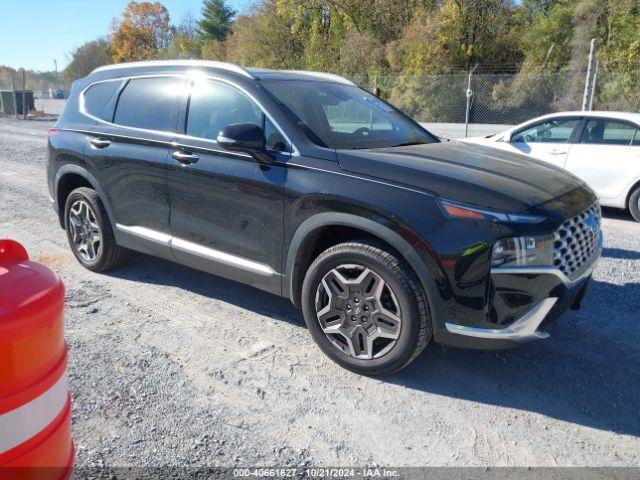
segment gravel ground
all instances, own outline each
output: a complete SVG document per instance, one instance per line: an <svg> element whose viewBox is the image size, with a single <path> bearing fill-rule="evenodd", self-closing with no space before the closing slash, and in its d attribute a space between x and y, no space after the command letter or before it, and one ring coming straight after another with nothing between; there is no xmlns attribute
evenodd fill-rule
<svg viewBox="0 0 640 480"><path fill-rule="evenodd" d="M59 272L67 287L66 331L70 349L70 383L73 400L73 424L78 466L370 465L421 466L640 466L640 226L623 213L604 212L605 251L581 311L568 313L550 328L551 337L528 348L498 353L447 349L432 344L412 365L396 375L380 379L367 378L342 370L324 357L308 336L300 313L285 300L236 283L140 254L132 254L127 265L109 274L95 274L80 267L71 254L46 196L45 159L47 122L22 122L0 117L0 235L21 241L34 258Z"/></svg>

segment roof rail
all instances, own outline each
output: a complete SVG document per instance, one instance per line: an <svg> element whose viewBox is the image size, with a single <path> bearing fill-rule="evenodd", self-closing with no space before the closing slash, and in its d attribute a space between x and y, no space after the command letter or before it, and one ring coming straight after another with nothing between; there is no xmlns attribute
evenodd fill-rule
<svg viewBox="0 0 640 480"><path fill-rule="evenodd" d="M239 74L248 78L253 78L249 71L235 64L225 62L198 60L167 60L165 61L149 61L122 63L107 65L99 67L92 71L93 73L123 69L134 67L144 67L165 66L169 67L174 66L181 66L197 68L198 67L215 68L230 71Z"/></svg>
<svg viewBox="0 0 640 480"><path fill-rule="evenodd" d="M341 76L334 74L315 71L295 70L274 70L274 73L289 73L294 74L305 75L344 84L352 86L356 86L353 82Z"/></svg>

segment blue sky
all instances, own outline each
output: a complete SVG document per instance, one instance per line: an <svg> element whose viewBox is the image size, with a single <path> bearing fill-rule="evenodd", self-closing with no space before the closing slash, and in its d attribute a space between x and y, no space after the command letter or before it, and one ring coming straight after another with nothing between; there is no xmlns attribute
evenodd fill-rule
<svg viewBox="0 0 640 480"><path fill-rule="evenodd" d="M14 68L22 67L35 70L54 70L54 59L58 60L58 65L61 70L68 62L68 54L83 43L107 34L112 18L120 16L129 0L1 0L0 4L3 14L0 30L0 65L7 65ZM199 18L203 0L160 0L168 8L172 23L179 23L185 12L189 10ZM244 10L251 4L251 0L228 0L228 4L238 11Z"/></svg>

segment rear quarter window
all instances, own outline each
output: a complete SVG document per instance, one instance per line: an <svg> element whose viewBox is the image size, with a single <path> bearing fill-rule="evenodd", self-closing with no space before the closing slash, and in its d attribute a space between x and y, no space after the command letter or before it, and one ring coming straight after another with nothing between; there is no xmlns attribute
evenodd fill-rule
<svg viewBox="0 0 640 480"><path fill-rule="evenodd" d="M113 109L108 107L120 86L122 82L121 80L97 83L89 87L84 93L84 108L85 112L95 117L108 121L112 121Z"/></svg>
<svg viewBox="0 0 640 480"><path fill-rule="evenodd" d="M131 79L120 95L115 112L114 123L125 126L162 131L169 131L171 127L171 119L178 95L184 84L184 79L175 77L156 77L152 78Z"/></svg>

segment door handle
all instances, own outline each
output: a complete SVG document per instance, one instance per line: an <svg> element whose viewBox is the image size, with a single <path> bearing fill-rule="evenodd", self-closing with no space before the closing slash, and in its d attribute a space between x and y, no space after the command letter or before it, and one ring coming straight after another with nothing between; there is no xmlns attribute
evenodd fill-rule
<svg viewBox="0 0 640 480"><path fill-rule="evenodd" d="M101 138L92 138L90 142L94 148L101 149L107 148L111 143L111 141L107 139Z"/></svg>
<svg viewBox="0 0 640 480"><path fill-rule="evenodd" d="M172 153L172 158L178 162L187 165L195 163L199 161L199 156L195 154L187 152L180 151L176 151Z"/></svg>
<svg viewBox="0 0 640 480"><path fill-rule="evenodd" d="M553 155L561 155L569 153L567 151L567 150L558 149L554 149L549 152Z"/></svg>

